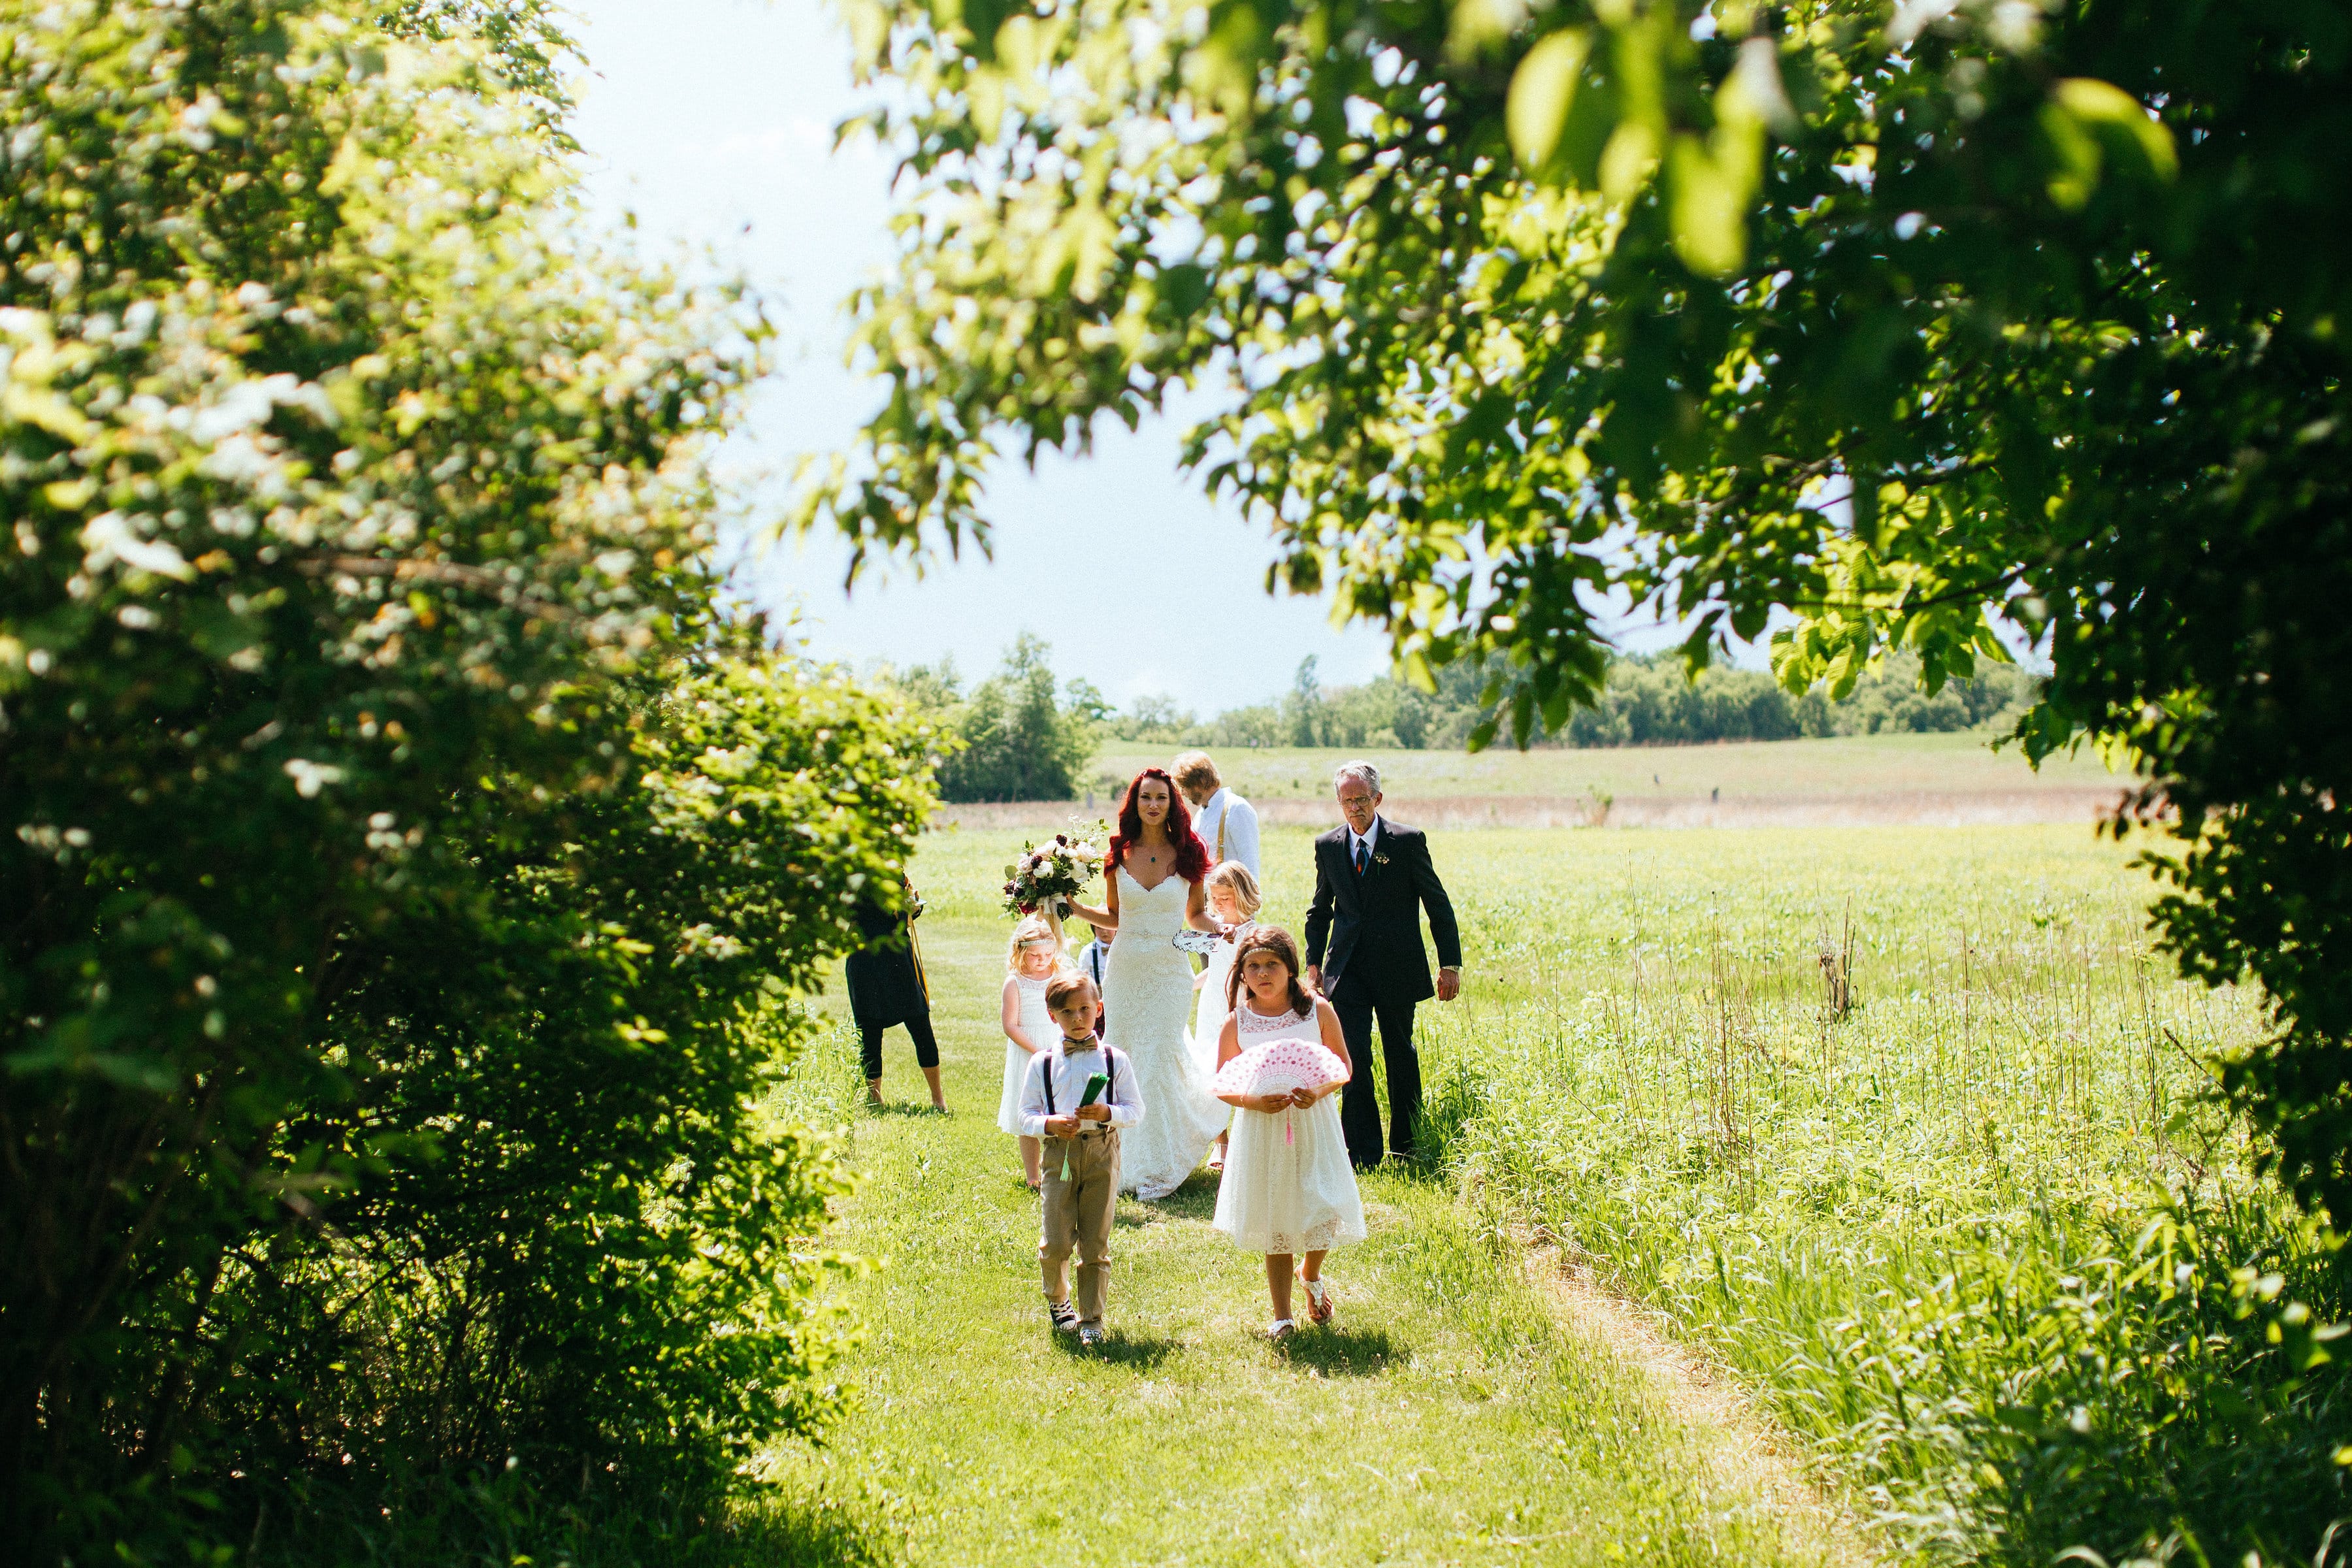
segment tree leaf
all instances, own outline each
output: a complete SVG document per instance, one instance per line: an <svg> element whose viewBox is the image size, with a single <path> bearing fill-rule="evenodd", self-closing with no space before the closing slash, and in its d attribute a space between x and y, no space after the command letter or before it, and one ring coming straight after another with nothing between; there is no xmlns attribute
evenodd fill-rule
<svg viewBox="0 0 2352 1568"><path fill-rule="evenodd" d="M1678 132L1670 145L1666 164L1667 193L1676 254L1695 273L1721 278L1736 271L1746 258L1745 184L1735 170L1727 170L1696 134Z"/></svg>
<svg viewBox="0 0 2352 1568"><path fill-rule="evenodd" d="M1550 34L1536 44L1514 72L1506 106L1506 131L1514 153L1523 169L1539 178L1551 178L1559 173L1554 165L1578 91L1580 79L1591 47L1591 36L1585 29L1572 28Z"/></svg>
<svg viewBox="0 0 2352 1568"><path fill-rule="evenodd" d="M2046 184L2051 199L2063 209L2074 212L2087 204L2111 159L2159 181L2170 182L2178 174L2178 154L2169 131L2136 99L2108 82L2088 78L2068 78L2057 83L2036 118L2052 166Z"/></svg>
<svg viewBox="0 0 2352 1568"><path fill-rule="evenodd" d="M1445 46L1446 58L1456 64L1467 64L1497 52L1528 15L1525 0L1452 0Z"/></svg>
<svg viewBox="0 0 2352 1568"><path fill-rule="evenodd" d="M2170 180L2178 174L2178 154L2169 129L2137 99L2110 83L2087 77L2062 79L2053 89L2053 97L2065 112L2085 127L2112 128L2122 132L2145 161L2147 171L2161 179Z"/></svg>
<svg viewBox="0 0 2352 1568"><path fill-rule="evenodd" d="M1181 319L1189 318L1198 312L1210 298L1212 288L1208 272L1202 267L1191 263L1180 263L1161 268L1157 280L1157 295Z"/></svg>

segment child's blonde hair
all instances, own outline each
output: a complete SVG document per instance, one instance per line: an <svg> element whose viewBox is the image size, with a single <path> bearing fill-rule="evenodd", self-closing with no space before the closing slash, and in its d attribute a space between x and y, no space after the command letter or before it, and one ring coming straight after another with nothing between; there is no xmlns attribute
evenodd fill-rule
<svg viewBox="0 0 2352 1568"><path fill-rule="evenodd" d="M1204 880L1209 889L1223 887L1231 892L1237 909L1245 919L1254 918L1262 907L1262 896L1257 880L1244 863L1230 859L1222 862L1213 868Z"/></svg>
<svg viewBox="0 0 2352 1568"><path fill-rule="evenodd" d="M1051 924L1042 915L1030 915L1019 921L1013 932L1007 956L1007 973L1019 973L1023 951L1034 942L1042 942L1053 951L1057 968L1062 963L1061 946Z"/></svg>

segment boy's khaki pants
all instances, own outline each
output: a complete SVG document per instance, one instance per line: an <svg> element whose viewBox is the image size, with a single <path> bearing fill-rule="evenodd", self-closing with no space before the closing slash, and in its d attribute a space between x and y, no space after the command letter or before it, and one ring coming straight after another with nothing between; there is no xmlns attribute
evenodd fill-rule
<svg viewBox="0 0 2352 1568"><path fill-rule="evenodd" d="M1109 1249L1119 1172L1118 1135L1115 1132L1091 1132L1069 1139L1044 1139L1042 1146L1043 1194L1040 1257L1045 1291L1049 1303L1068 1300L1067 1264L1074 1249L1078 1255L1076 1305L1083 1326L1102 1327L1109 1268ZM1066 1160L1069 1173L1066 1181L1062 1174Z"/></svg>

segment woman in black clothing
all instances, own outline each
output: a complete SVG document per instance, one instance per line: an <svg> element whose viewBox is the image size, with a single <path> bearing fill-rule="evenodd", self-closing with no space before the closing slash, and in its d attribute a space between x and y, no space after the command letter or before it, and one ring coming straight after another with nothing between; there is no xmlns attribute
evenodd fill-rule
<svg viewBox="0 0 2352 1568"><path fill-rule="evenodd" d="M928 1082L934 1110L944 1111L937 1045L929 1018L928 990L911 923L923 906L910 886L906 887L904 911L891 911L872 900L862 901L856 916L865 945L847 958L846 979L853 1017L861 1036L861 1050L870 1104L881 1105L882 1035L888 1026L903 1024L914 1042L918 1062Z"/></svg>

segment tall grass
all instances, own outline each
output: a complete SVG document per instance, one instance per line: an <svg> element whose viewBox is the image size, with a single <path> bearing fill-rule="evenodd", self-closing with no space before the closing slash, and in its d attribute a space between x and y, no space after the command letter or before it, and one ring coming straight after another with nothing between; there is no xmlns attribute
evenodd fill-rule
<svg viewBox="0 0 2352 1568"><path fill-rule="evenodd" d="M2073 1546L2112 1559L2313 1561L2352 1503L2336 1456L2352 1415L2324 1321L2339 1297L2330 1244L2260 1177L2243 1132L2208 1097L2210 1060L2262 1037L2256 998L2183 984L2148 947L2137 876L2082 829L1887 830L1826 836L1788 833L1454 837L1439 853L1471 928L1475 1006L1431 1012L1431 1131L1455 1176L1551 1231L1761 1389L1781 1419L1826 1455L1905 1546L1948 1560L2042 1563Z"/></svg>

